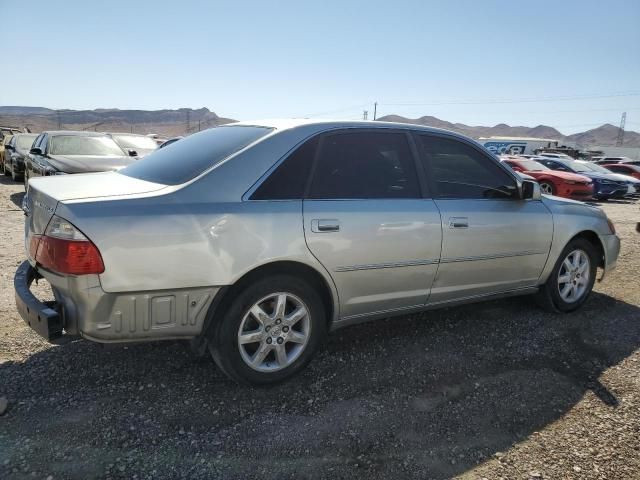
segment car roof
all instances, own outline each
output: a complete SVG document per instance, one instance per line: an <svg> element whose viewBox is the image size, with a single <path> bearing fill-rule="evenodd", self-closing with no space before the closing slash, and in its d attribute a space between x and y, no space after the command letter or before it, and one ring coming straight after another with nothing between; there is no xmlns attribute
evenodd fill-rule
<svg viewBox="0 0 640 480"><path fill-rule="evenodd" d="M327 129L340 128L395 128L413 130L417 130L434 133L445 133L467 139L471 138L453 131L420 125L414 124L396 122L370 121L348 121L344 120L297 118L292 119L265 119L253 121L245 121L221 125L222 126L258 126L272 128L279 130L286 130L306 126L316 126L323 127Z"/></svg>

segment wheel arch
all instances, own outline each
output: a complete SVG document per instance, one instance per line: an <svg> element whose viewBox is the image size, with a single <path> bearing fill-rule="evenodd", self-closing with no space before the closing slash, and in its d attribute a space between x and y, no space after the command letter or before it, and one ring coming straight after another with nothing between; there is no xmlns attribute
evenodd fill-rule
<svg viewBox="0 0 640 480"><path fill-rule="evenodd" d="M584 230L579 232L569 239L569 241L565 244L568 245L572 241L576 239L581 238L586 240L594 246L598 253L598 267L603 268L605 264L605 259L604 257L605 253L604 246L601 241L598 235L595 231L591 230Z"/></svg>
<svg viewBox="0 0 640 480"><path fill-rule="evenodd" d="M208 333L219 323L215 321L229 307L235 296L240 290L251 283L268 276L283 274L291 275L304 279L317 289L327 313L327 320L329 329L338 314L338 304L337 297L326 278L316 269L302 262L287 260L279 260L260 265L247 272L231 285L221 288L209 308L199 340L195 346L196 350L200 352Z"/></svg>

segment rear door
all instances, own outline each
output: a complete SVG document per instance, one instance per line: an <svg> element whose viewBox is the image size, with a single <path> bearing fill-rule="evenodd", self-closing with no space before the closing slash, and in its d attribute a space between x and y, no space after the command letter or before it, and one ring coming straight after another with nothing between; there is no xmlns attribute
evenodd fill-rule
<svg viewBox="0 0 640 480"><path fill-rule="evenodd" d="M432 198L424 198L417 173L416 154L411 137L406 131L387 129L349 129L323 135L320 140L308 192L303 204L304 231L307 244L310 250L332 276L338 290L342 318L352 318L368 314L404 309L423 305L427 300L439 261L442 235L440 214Z"/></svg>
<svg viewBox="0 0 640 480"><path fill-rule="evenodd" d="M509 291L536 285L547 260L553 233L552 215L540 200L520 200L515 177L480 148L456 137L430 134L416 134L416 139L434 198L442 217L443 244L440 265L432 289L429 303L445 302Z"/></svg>

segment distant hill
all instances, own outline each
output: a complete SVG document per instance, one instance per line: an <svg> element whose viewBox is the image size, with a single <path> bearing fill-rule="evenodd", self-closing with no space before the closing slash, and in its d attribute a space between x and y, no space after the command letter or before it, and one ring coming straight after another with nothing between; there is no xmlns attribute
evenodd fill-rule
<svg viewBox="0 0 640 480"><path fill-rule="evenodd" d="M416 119L412 119L396 115L389 115L378 118L378 120L422 125L455 131L474 138L496 136L508 136L527 137L548 138L568 142L574 142L586 146L590 145L615 146L619 128L612 125L606 124L591 130L566 136L551 126L539 125L535 127L517 126L511 126L504 124L499 124L492 127L480 126L469 126L464 124L445 121L432 116L424 116ZM640 147L640 133L626 130L625 133L623 147Z"/></svg>
<svg viewBox="0 0 640 480"><path fill-rule="evenodd" d="M0 106L0 125L24 126L35 132L55 129L108 131L115 132L156 133L168 136L182 135L222 124L236 122L232 119L220 117L206 108L195 109L183 108L175 110L168 109L151 111L147 110L98 109L92 110L55 110L39 107Z"/></svg>

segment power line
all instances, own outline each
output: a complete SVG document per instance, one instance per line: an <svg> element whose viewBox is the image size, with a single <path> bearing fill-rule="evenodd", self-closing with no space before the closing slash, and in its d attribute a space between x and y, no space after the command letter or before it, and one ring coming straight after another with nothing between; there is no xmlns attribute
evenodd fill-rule
<svg viewBox="0 0 640 480"><path fill-rule="evenodd" d="M492 104L527 103L538 103L560 101L571 101L606 98L625 97L640 96L640 92L622 92L620 93L589 95L567 96L545 97L537 97L513 99L498 99L476 100L437 101L421 102L391 103L380 103L381 106L426 106L449 105L469 105Z"/></svg>

